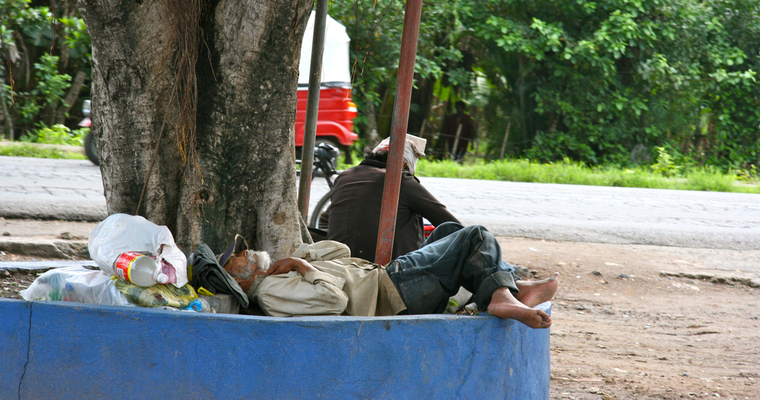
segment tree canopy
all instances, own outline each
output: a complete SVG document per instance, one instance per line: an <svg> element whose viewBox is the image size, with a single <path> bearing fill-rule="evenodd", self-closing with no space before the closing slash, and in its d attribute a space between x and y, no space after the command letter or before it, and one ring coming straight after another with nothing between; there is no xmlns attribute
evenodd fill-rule
<svg viewBox="0 0 760 400"><path fill-rule="evenodd" d="M487 152L497 158L506 133L511 129L506 152L512 156L548 161L567 157L591 164L610 163L626 165L636 161L635 149L644 148L643 157L654 155L657 147L664 147L693 163L741 169L758 163L760 147L760 89L757 83L760 4L751 0L602 0L598 1L578 0L458 0L424 3L417 66L416 92L409 130L424 131L422 121L429 123L427 131L435 130L444 110L451 110L454 100L465 99L477 108ZM356 99L363 117L358 126L365 130L374 128L369 122L377 120L377 129L384 133L383 119L387 119L402 22L403 1L378 3L371 0L334 1L331 13L348 26L354 56Z"/></svg>
<svg viewBox="0 0 760 400"><path fill-rule="evenodd" d="M88 32L73 1L34 2L30 0L0 0L0 52L2 60L0 64L0 76L2 80L0 87L0 102L2 106L0 116L3 120L6 136L16 139L39 128L56 124L65 124L75 127L81 117L80 108L73 106L81 104L80 91L87 95L89 91L84 82L90 77L91 44Z"/></svg>
<svg viewBox="0 0 760 400"><path fill-rule="evenodd" d="M682 161L728 169L747 168L760 162L760 91L756 79L760 41L760 3L750 0L452 0L443 2L424 2L409 130L434 140L442 121L457 100L466 100L480 128L480 152L491 158L505 156L547 161L568 158L588 163L628 165L655 156L660 146ZM44 4L27 0L1 0L0 5L0 33L3 117L7 132L12 124L16 137L56 121L62 110L78 116L78 108L64 102L79 71L90 77L90 39L73 1L59 0ZM354 94L360 113L355 125L368 145L389 133L405 1L337 0L330 2L330 14L347 26L351 47ZM74 127L77 118L67 118L65 123Z"/></svg>

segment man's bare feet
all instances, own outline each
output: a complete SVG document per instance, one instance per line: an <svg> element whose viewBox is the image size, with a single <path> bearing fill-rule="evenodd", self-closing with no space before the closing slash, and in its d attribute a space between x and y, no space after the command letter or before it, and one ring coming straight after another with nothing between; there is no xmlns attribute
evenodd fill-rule
<svg viewBox="0 0 760 400"><path fill-rule="evenodd" d="M554 273L551 278L539 281L515 281L520 292L515 296L518 301L531 308L552 299L557 290L559 282L559 273Z"/></svg>
<svg viewBox="0 0 760 400"><path fill-rule="evenodd" d="M532 328L548 328L551 324L551 318L543 311L530 308L516 299L511 293L509 288L501 287L494 292L487 310L490 315L496 316L502 318L515 319Z"/></svg>

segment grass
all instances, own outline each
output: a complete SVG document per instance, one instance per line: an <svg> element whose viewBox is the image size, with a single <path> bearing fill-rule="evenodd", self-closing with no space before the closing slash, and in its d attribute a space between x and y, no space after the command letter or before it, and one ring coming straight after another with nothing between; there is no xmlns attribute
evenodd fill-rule
<svg viewBox="0 0 760 400"><path fill-rule="evenodd" d="M86 160L87 159L85 155L79 152L74 152L66 151L51 145L38 145L20 142L10 142L4 141L0 143L0 156L34 157L35 158L68 159Z"/></svg>
<svg viewBox="0 0 760 400"><path fill-rule="evenodd" d="M503 160L486 163L480 162L462 165L449 161L436 161L420 160L417 165L416 174L420 176L523 182L550 183L665 189L760 193L760 187L756 178L750 181L739 181L735 175L722 173L708 168L701 168L684 171L677 176L667 177L660 173L656 173L645 167L626 169L611 167L589 167L580 163L566 160L554 163L539 163L526 160Z"/></svg>
<svg viewBox="0 0 760 400"><path fill-rule="evenodd" d="M568 184L686 190L755 193L760 193L760 183L755 175L749 180L741 180L732 174L725 174L710 168L684 169L677 176L667 177L646 167L627 169L612 167L589 167L584 164L567 160L554 163L539 163L526 160L501 160L488 163L481 161L461 165L451 161L433 161L422 159L417 164L416 172L417 176L524 182ZM88 159L80 152L68 152L54 146L42 146L25 143L0 141L0 156L12 156L63 159ZM356 157L353 165L344 164L342 156L338 164L338 170L349 168L359 163Z"/></svg>

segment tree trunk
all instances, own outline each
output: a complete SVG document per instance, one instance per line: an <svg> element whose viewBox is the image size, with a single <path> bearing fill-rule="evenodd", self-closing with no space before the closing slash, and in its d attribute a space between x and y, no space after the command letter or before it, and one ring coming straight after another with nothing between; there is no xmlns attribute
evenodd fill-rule
<svg viewBox="0 0 760 400"><path fill-rule="evenodd" d="M412 94L412 103L416 105L415 109L410 111L408 126L408 132L419 136L424 122L428 117L430 110L432 101L434 97L433 94L436 80L431 78L425 79L418 78L416 81L416 88L413 89Z"/></svg>
<svg viewBox="0 0 760 400"><path fill-rule="evenodd" d="M64 100L65 106L60 106L57 111L55 120L55 124L65 124L66 118L66 114L68 114L72 107L74 103L77 99L86 78L86 74L82 71L78 71L73 81L70 89L67 95Z"/></svg>
<svg viewBox="0 0 760 400"><path fill-rule="evenodd" d="M371 99L367 98L365 114L367 118L365 134L366 146L372 148L373 148L382 140L378 134L377 123L374 104Z"/></svg>
<svg viewBox="0 0 760 400"><path fill-rule="evenodd" d="M254 0L158 0L154 1L78 0L78 5L92 40L92 127L99 153L108 213L138 213L155 223L169 227L178 245L187 253L206 242L216 254L223 251L238 233L246 237L252 248L269 251L275 259L289 255L301 241L297 206L294 143L296 96L300 47L312 1Z"/></svg>

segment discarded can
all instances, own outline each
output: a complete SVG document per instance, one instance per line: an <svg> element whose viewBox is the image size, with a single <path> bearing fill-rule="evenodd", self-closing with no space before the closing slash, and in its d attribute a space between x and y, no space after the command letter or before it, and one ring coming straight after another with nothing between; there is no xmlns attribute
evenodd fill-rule
<svg viewBox="0 0 760 400"><path fill-rule="evenodd" d="M169 279L167 275L163 274L160 270L156 272L159 268L156 262L151 256L137 252L124 252L116 260L114 270L117 276L126 281L142 287L150 287L157 283L162 284L166 284Z"/></svg>

